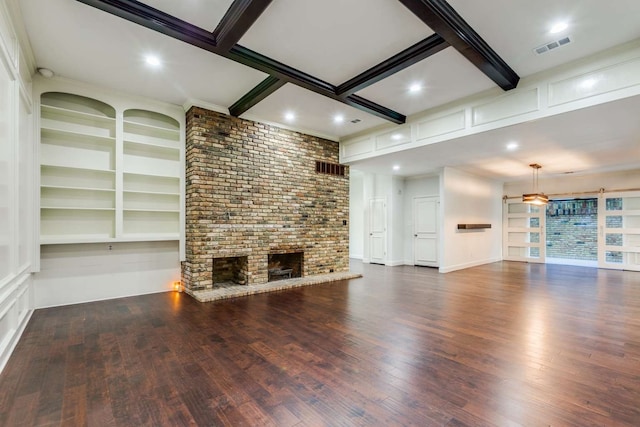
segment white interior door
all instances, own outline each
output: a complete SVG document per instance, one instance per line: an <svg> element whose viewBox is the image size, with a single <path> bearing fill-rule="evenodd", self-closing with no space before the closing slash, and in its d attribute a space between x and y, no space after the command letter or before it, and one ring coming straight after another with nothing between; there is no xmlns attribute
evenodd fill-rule
<svg viewBox="0 0 640 427"><path fill-rule="evenodd" d="M503 259L513 261L537 262L544 263L545 259L546 239L545 234L546 206L540 206L522 203L521 199L507 199L503 207Z"/></svg>
<svg viewBox="0 0 640 427"><path fill-rule="evenodd" d="M598 267L607 268L640 271L640 192L626 192L624 193L615 193L601 194L598 204L598 224L599 228L598 243Z"/></svg>
<svg viewBox="0 0 640 427"><path fill-rule="evenodd" d="M438 227L439 197L416 197L413 202L414 234L414 265L438 267Z"/></svg>
<svg viewBox="0 0 640 427"><path fill-rule="evenodd" d="M370 263L384 264L386 260L386 203L384 199L378 199L370 199L370 207L369 211L370 215L369 241L370 255Z"/></svg>

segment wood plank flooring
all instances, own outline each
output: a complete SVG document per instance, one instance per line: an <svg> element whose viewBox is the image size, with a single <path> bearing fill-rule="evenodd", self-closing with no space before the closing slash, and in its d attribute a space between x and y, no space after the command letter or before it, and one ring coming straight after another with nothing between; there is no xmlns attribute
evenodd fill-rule
<svg viewBox="0 0 640 427"><path fill-rule="evenodd" d="M501 262L446 274L427 268L353 264L356 271L362 270L364 278L204 304L180 293L166 293L48 309L37 310L0 379L0 425L9 426L396 426L640 426L640 273L551 265Z"/></svg>

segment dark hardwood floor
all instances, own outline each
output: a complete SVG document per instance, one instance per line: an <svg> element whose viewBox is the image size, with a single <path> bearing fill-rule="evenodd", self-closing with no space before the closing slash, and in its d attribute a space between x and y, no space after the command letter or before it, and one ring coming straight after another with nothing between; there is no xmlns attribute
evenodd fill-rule
<svg viewBox="0 0 640 427"><path fill-rule="evenodd" d="M364 278L211 303L199 303L184 294L166 293L48 309L37 310L0 379L0 426L174 426L189 425L212 426L409 426L640 426L640 273L573 267L502 262L446 274L427 268L353 265L364 272Z"/></svg>

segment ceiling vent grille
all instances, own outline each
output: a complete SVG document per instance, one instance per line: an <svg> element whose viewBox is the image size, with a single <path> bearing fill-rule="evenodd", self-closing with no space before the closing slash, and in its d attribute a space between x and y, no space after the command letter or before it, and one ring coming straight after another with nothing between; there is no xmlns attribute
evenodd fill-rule
<svg viewBox="0 0 640 427"><path fill-rule="evenodd" d="M560 39L548 42L542 45L535 48L534 52L539 55L544 54L550 51L567 45L572 42L570 36L567 36Z"/></svg>

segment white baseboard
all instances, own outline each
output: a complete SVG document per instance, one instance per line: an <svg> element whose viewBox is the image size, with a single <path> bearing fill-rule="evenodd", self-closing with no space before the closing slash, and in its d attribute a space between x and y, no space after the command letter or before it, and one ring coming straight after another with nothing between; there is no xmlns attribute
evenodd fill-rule
<svg viewBox="0 0 640 427"><path fill-rule="evenodd" d="M363 260L363 255L361 254L357 254L353 255L351 254L350 253L349 258L359 260Z"/></svg>
<svg viewBox="0 0 640 427"><path fill-rule="evenodd" d="M388 266L396 266L405 265L405 263L404 261L396 260L394 261L389 261L385 262L385 265Z"/></svg>
<svg viewBox="0 0 640 427"><path fill-rule="evenodd" d="M491 263L498 262L502 260L499 256L495 258L480 260L449 266L443 266L439 267L439 273L445 273L477 266Z"/></svg>

